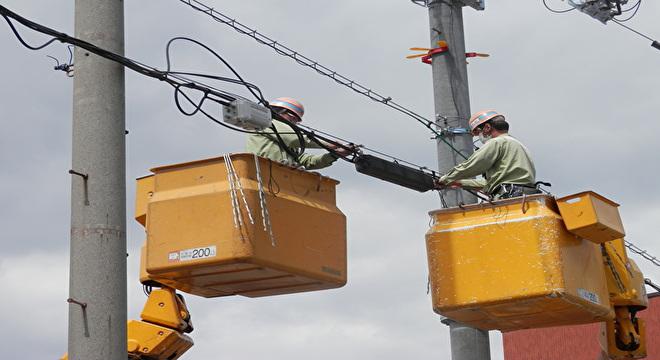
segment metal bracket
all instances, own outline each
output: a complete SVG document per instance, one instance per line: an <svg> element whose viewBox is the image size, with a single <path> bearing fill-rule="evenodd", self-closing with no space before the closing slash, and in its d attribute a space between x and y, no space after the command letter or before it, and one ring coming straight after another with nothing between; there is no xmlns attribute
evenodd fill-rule
<svg viewBox="0 0 660 360"><path fill-rule="evenodd" d="M83 320L84 331L84 335L85 337L89 337L90 336L88 323L87 310L87 303L83 302L81 302L72 298L68 298L66 301L70 304L75 304L81 307Z"/></svg>
<svg viewBox="0 0 660 360"><path fill-rule="evenodd" d="M569 0L568 4L597 20L604 24L611 20L616 16L621 15L621 5L627 4L628 0L621 0L617 1L607 0Z"/></svg>
<svg viewBox="0 0 660 360"><path fill-rule="evenodd" d="M464 6L469 6L477 10L485 10L485 0L458 0L456 1L460 3ZM411 2L420 6L427 7L431 4L437 0L411 0Z"/></svg>
<svg viewBox="0 0 660 360"><path fill-rule="evenodd" d="M448 127L446 128L441 128L440 131L440 135L436 136L436 140L439 137L451 137L459 135L471 135L471 131L466 128L462 128Z"/></svg>
<svg viewBox="0 0 660 360"><path fill-rule="evenodd" d="M87 303L81 302L76 300L72 298L68 298L67 301L68 303L72 304L76 304L80 306L81 306L82 309L86 309L87 305Z"/></svg>
<svg viewBox="0 0 660 360"><path fill-rule="evenodd" d="M71 168L68 172L69 174L78 176L82 178L83 179L84 191L84 205L88 206L90 203L89 204L88 191L88 184L89 174L84 174L76 171L72 169Z"/></svg>
<svg viewBox="0 0 660 360"><path fill-rule="evenodd" d="M485 0L458 0L466 6L469 6L477 10L481 11L485 10Z"/></svg>

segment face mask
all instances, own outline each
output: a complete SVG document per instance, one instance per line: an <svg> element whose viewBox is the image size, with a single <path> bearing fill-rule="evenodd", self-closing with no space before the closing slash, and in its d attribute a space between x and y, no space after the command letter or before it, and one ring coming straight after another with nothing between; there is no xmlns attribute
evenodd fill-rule
<svg viewBox="0 0 660 360"><path fill-rule="evenodd" d="M485 135L482 133L480 133L479 136L479 140L484 144L492 138L492 136L490 135Z"/></svg>

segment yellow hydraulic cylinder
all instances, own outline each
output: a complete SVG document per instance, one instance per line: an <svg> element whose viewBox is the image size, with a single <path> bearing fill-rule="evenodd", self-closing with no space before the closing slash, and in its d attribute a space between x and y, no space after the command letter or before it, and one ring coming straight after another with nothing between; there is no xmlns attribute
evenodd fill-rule
<svg viewBox="0 0 660 360"><path fill-rule="evenodd" d="M254 154L232 154L229 162L223 157L161 167L152 169L153 175L138 179L135 218L146 227L147 239L143 252L142 282L159 283L189 293L206 297L237 295L255 297L318 290L341 287L346 283L346 218L336 206L335 188L339 182L316 173L299 170L262 158L255 161Z"/></svg>
<svg viewBox="0 0 660 360"><path fill-rule="evenodd" d="M431 213L433 224L426 237L433 305L436 312L455 320L485 330L498 329L503 331L604 321L613 319L613 311L610 306L600 246L570 233L565 228L554 199L545 195L534 195L526 197L497 201L492 204L480 204L440 210Z"/></svg>
<svg viewBox="0 0 660 360"><path fill-rule="evenodd" d="M602 248L603 259L611 303L615 310L615 319L607 322L603 329L603 336L601 342L611 359L637 359L646 357L646 334L643 320L636 317L636 313L647 308L648 300L645 289L643 275L633 260L628 258L623 238L614 241L603 243Z"/></svg>
<svg viewBox="0 0 660 360"><path fill-rule="evenodd" d="M600 343L603 350L608 356L608 358L613 360L634 359L642 359L647 357L647 350L646 329L644 320L640 318L636 318L634 323L633 323L635 331L638 334L639 342L633 346L627 345L622 342L619 336L619 331L614 320L607 321L601 325L601 330Z"/></svg>
<svg viewBox="0 0 660 360"><path fill-rule="evenodd" d="M607 281L611 301L614 306L626 306L630 307L636 311L642 310L648 307L648 300L645 288L644 279L643 275L634 261L627 256L623 239L619 239L614 241L603 244L603 255Z"/></svg>

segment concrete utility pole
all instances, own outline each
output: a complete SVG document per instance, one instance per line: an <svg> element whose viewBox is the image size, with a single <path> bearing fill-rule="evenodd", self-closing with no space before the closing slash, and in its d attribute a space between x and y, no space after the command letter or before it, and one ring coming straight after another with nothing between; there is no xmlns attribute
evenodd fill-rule
<svg viewBox="0 0 660 360"><path fill-rule="evenodd" d="M433 82L436 120L441 128L454 128L463 129L468 128L468 120L470 116L470 108L462 11L463 3L455 0L431 0L427 3L429 10L432 48L438 47L438 40L447 40L449 52L434 55L432 59ZM442 321L450 327L451 345L452 360L490 360L489 336L488 332L472 328L446 318ZM464 159L443 142L438 140L438 164L440 173L445 173ZM468 134L457 134L444 137L465 156L469 156L473 151L472 135ZM460 190L443 190L445 199L448 206L473 203L477 201L474 196Z"/></svg>
<svg viewBox="0 0 660 360"><path fill-rule="evenodd" d="M126 360L126 322L127 316L126 273L125 154L125 104L124 71L122 66L78 48L75 51L75 64L73 112L72 180L69 320L68 337L68 352L70 360ZM124 53L124 3L120 0L75 0L75 33L77 37L119 54Z"/></svg>

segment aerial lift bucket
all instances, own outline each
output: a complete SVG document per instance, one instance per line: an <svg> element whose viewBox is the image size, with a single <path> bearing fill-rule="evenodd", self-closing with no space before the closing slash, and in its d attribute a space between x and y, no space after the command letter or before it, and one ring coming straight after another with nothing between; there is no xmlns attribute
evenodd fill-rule
<svg viewBox="0 0 660 360"><path fill-rule="evenodd" d="M483 330L497 329L503 331L607 321L614 317L610 303L600 246L570 233L565 227L554 199L546 195L532 195L524 197L439 210L430 213L433 223L426 237L433 305L434 311L449 318Z"/></svg>
<svg viewBox="0 0 660 360"><path fill-rule="evenodd" d="M625 233L618 209L618 204L592 191L587 191L557 199L558 206L566 227L571 233L600 245L605 271L610 301L615 313L615 318L602 324L601 341L603 349L610 359L640 359L646 357L646 342L645 325L642 319L636 317L637 313L648 307L648 299L646 294L643 275L634 261L628 258L623 237Z"/></svg>
<svg viewBox="0 0 660 360"><path fill-rule="evenodd" d="M234 154L227 156L155 168L152 175L138 179L135 218L146 228L147 240L143 248L141 280L146 284L162 284L184 292L205 297L240 295L255 297L311 291L341 287L347 281L346 246L346 218L336 205L335 189L338 182L319 174L300 170L248 154Z"/></svg>
<svg viewBox="0 0 660 360"><path fill-rule="evenodd" d="M610 241L623 238L625 233L621 219L618 210L618 204L592 191L586 191L557 199L557 204L566 227L569 231L583 238L599 244Z"/></svg>

